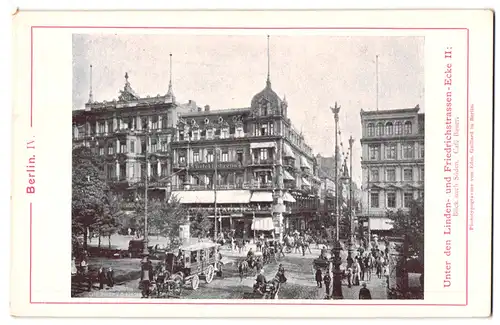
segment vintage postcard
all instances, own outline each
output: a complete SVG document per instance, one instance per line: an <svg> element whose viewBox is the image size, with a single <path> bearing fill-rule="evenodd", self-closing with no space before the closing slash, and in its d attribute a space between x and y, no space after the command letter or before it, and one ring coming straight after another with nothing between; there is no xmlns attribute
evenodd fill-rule
<svg viewBox="0 0 500 325"><path fill-rule="evenodd" d="M222 317L484 317L490 314L491 305L493 12L484 10L320 11L21 12L14 16L14 70L11 298L11 314L21 316Z"/></svg>

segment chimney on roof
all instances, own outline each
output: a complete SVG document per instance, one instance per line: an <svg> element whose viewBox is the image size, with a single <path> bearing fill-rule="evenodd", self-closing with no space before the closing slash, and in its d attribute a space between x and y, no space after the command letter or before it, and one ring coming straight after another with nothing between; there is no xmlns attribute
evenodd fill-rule
<svg viewBox="0 0 500 325"><path fill-rule="evenodd" d="M205 109L206 112L209 112L210 110L210 105L205 105L204 109Z"/></svg>
<svg viewBox="0 0 500 325"><path fill-rule="evenodd" d="M202 112L202 108L200 107L198 107L198 112Z"/></svg>

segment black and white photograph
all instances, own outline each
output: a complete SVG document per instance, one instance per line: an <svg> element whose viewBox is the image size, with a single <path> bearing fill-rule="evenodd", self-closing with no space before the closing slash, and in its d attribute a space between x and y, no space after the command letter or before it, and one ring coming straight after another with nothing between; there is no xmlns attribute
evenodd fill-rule
<svg viewBox="0 0 500 325"><path fill-rule="evenodd" d="M72 189L71 297L76 298L221 299L338 299L351 300L424 299L424 144L425 126L424 89L424 37L301 35L223 35L111 34L73 34Z"/></svg>

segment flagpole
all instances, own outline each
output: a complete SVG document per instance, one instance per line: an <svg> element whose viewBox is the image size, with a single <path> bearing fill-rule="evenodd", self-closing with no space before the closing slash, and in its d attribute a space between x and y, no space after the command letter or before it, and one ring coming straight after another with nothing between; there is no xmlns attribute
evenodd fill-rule
<svg viewBox="0 0 500 325"><path fill-rule="evenodd" d="M378 112L379 108L379 78L378 61L379 55L376 55L376 109Z"/></svg>

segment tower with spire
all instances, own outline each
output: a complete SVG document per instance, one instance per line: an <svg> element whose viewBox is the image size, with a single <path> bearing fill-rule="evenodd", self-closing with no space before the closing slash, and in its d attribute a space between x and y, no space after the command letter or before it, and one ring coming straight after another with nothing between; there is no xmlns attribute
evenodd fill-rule
<svg viewBox="0 0 500 325"><path fill-rule="evenodd" d="M287 104L282 101L281 99L271 87L270 72L270 53L269 40L270 38L268 34L267 39L267 74L266 85L264 89L253 97L251 103L251 108L255 116L261 116L263 111L267 114L278 115L284 110L286 111ZM260 110L264 106L267 108L264 110Z"/></svg>
<svg viewBox="0 0 500 325"><path fill-rule="evenodd" d="M172 54L171 52L169 56L170 62L169 81L168 90L166 95L165 96L165 102L168 103L175 103L175 96L173 92L172 81Z"/></svg>

